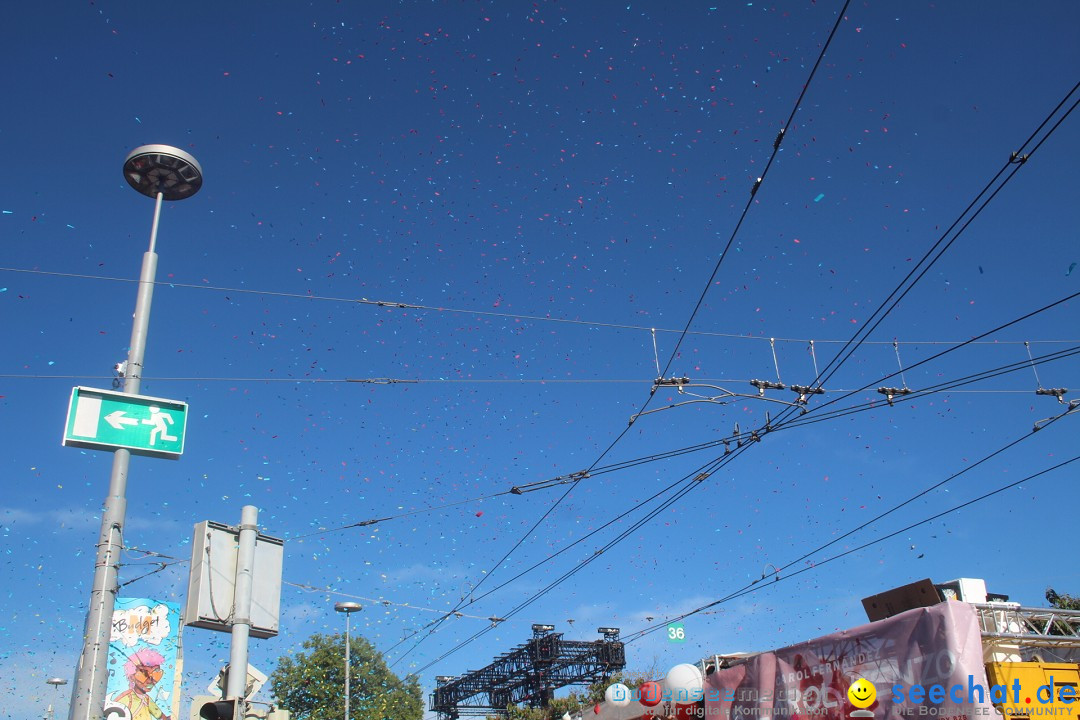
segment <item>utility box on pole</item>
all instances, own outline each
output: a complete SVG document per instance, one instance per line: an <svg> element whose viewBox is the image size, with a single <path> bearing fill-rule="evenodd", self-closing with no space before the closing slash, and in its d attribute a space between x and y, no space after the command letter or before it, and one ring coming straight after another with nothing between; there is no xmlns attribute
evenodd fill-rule
<svg viewBox="0 0 1080 720"><path fill-rule="evenodd" d="M188 591L183 623L187 626L227 632L232 632L237 553L240 529L212 521L206 521L195 525ZM278 635L283 553L283 539L258 534L256 542L251 591L250 636L258 638L269 638Z"/></svg>

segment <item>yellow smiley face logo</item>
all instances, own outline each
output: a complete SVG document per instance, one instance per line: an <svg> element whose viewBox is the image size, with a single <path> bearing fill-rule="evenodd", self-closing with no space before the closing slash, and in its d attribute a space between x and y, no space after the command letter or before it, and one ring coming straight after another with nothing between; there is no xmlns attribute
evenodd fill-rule
<svg viewBox="0 0 1080 720"><path fill-rule="evenodd" d="M851 684L848 690L848 697L851 704L857 708L866 708L875 702L876 694L876 689L874 685L865 679L861 678Z"/></svg>

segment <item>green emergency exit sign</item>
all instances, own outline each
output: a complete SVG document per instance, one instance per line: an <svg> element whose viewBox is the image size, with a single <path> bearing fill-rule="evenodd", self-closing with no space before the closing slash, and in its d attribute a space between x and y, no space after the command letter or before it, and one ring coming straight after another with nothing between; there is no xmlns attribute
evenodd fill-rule
<svg viewBox="0 0 1080 720"><path fill-rule="evenodd" d="M62 445L103 450L129 449L133 454L176 459L183 453L188 404L179 401L76 386L72 391Z"/></svg>

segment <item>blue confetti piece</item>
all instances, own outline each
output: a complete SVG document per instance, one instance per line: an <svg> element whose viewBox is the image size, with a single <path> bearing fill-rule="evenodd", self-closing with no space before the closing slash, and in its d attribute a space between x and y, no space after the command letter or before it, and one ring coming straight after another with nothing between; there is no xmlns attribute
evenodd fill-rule
<svg viewBox="0 0 1080 720"><path fill-rule="evenodd" d="M825 197L825 193L820 193L815 197L814 201L815 203L819 202Z"/></svg>
<svg viewBox="0 0 1080 720"><path fill-rule="evenodd" d="M1078 262L1072 262L1065 274L1067 276L1069 276L1077 266Z"/></svg>
<svg viewBox="0 0 1080 720"><path fill-rule="evenodd" d="M13 211L7 210L3 210L2 213L6 215L14 214L13 213Z"/></svg>

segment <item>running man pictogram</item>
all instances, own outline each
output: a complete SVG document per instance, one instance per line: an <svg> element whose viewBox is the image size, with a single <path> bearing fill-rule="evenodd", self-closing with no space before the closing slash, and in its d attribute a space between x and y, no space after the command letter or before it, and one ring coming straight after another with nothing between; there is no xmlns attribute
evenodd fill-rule
<svg viewBox="0 0 1080 720"><path fill-rule="evenodd" d="M154 446L156 442L159 437L162 441L175 441L179 438L168 434L168 425L174 424L174 420L170 414L163 412L158 406L150 406L150 418L141 420L143 424L155 426L151 429L149 445Z"/></svg>

